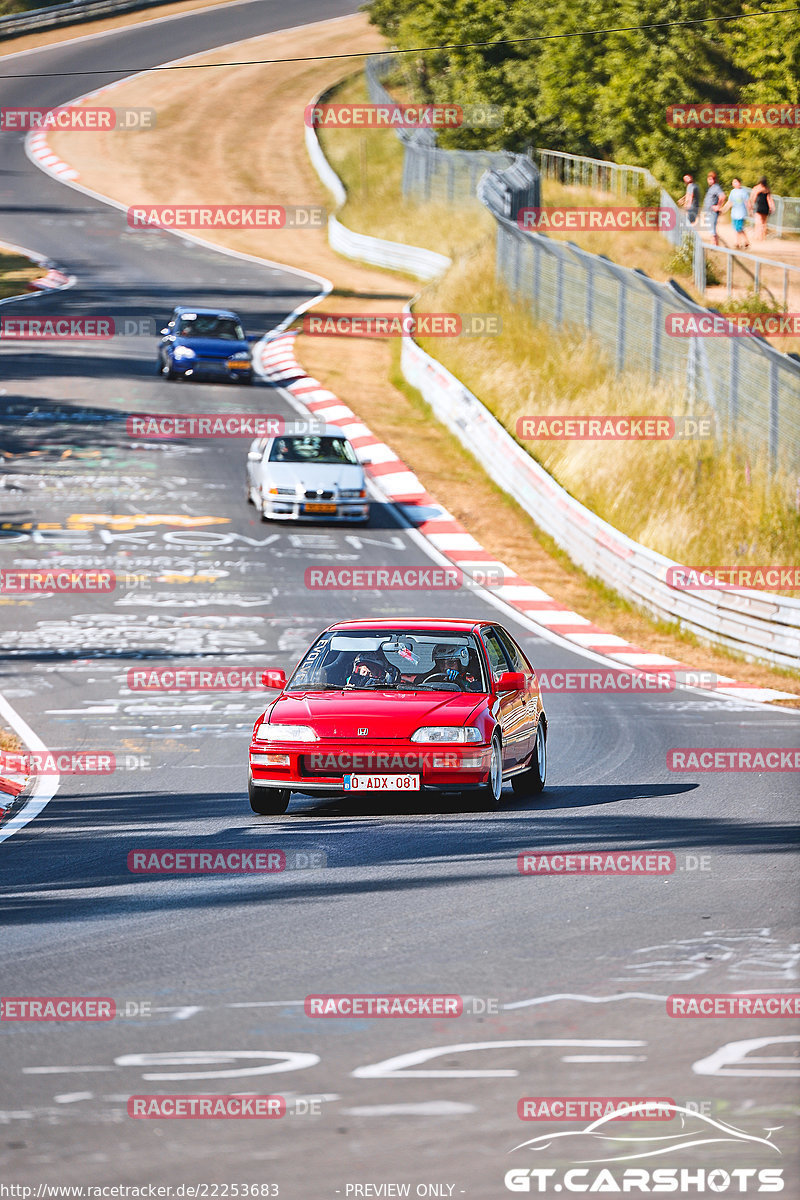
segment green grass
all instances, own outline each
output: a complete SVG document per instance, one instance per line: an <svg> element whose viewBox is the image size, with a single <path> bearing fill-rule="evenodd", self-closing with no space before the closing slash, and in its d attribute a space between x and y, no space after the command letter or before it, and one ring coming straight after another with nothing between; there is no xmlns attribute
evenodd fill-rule
<svg viewBox="0 0 800 1200"><path fill-rule="evenodd" d="M41 277L43 273L42 268L37 266L24 256L0 251L0 299L23 293L27 290L27 284L30 280Z"/></svg>

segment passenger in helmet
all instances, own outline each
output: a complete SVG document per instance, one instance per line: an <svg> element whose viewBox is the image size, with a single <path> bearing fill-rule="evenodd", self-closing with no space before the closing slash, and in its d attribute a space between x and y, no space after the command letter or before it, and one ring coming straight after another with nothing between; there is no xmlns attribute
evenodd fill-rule
<svg viewBox="0 0 800 1200"><path fill-rule="evenodd" d="M476 683L476 677L468 671L470 655L467 647L450 644L439 644L434 647L432 655L434 664L432 672L425 678L424 682L443 682L454 683L466 690L472 684Z"/></svg>

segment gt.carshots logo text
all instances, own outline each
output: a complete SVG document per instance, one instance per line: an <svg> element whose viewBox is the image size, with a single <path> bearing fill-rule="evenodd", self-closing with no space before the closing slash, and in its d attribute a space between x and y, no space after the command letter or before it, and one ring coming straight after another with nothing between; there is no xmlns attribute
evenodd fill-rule
<svg viewBox="0 0 800 1200"><path fill-rule="evenodd" d="M800 749L790 748L758 747L732 749L716 747L682 747L669 749L666 758L667 768L672 771L742 772L786 771L800 771Z"/></svg>
<svg viewBox="0 0 800 1200"><path fill-rule="evenodd" d="M106 593L114 591L116 586L116 576L113 572L99 569L13 569L0 571L0 594L79 593Z"/></svg>
<svg viewBox="0 0 800 1200"><path fill-rule="evenodd" d="M694 994L668 996L666 1003L667 1016L675 1017L800 1017L800 992L786 994L774 993Z"/></svg>
<svg viewBox="0 0 800 1200"><path fill-rule="evenodd" d="M762 1194L783 1192L784 1188L783 1168L714 1168L660 1167L656 1168L630 1167L613 1174L608 1168L572 1168L562 1172L554 1168L520 1168L509 1169L504 1176L504 1185L510 1192L543 1194L560 1193L669 1194L676 1195L734 1194L740 1196L751 1191Z"/></svg>
<svg viewBox="0 0 800 1200"><path fill-rule="evenodd" d="M464 1009L463 998L459 995L433 994L314 994L305 996L304 1010L307 1017L331 1018L344 1017L403 1018L442 1017L454 1018L462 1015Z"/></svg>
<svg viewBox="0 0 800 1200"><path fill-rule="evenodd" d="M549 852L520 852L517 857L518 873L537 875L656 875L673 874L676 869L676 855L672 852L655 851Z"/></svg>
<svg viewBox="0 0 800 1200"><path fill-rule="evenodd" d="M127 224L134 229L194 229L223 228L248 229L322 229L326 222L326 210L318 205L293 206L244 204L236 205L174 205L133 205L127 209Z"/></svg>
<svg viewBox="0 0 800 1200"><path fill-rule="evenodd" d="M113 999L106 997L4 997L0 998L0 1020L7 1021L105 1021L114 1019L116 1012L116 1004Z"/></svg>
<svg viewBox="0 0 800 1200"><path fill-rule="evenodd" d="M136 1095L129 1098L127 1104L127 1116L140 1119L281 1119L286 1113L285 1097L269 1095L207 1095Z"/></svg>
<svg viewBox="0 0 800 1200"><path fill-rule="evenodd" d="M523 207L517 213L517 224L520 229L530 231L589 231L594 230L631 231L654 230L659 231L675 229L676 223L676 214L674 210L657 207L555 206L551 207Z"/></svg>

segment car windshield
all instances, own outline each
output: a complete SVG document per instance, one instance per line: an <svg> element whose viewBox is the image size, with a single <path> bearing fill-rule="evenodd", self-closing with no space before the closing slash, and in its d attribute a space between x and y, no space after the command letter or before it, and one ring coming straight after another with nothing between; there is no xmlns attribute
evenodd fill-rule
<svg viewBox="0 0 800 1200"><path fill-rule="evenodd" d="M352 446L346 438L331 436L284 436L275 439L269 453L269 461L282 463L354 464L358 461Z"/></svg>
<svg viewBox="0 0 800 1200"><path fill-rule="evenodd" d="M233 318L200 314L190 318L182 317L176 321L178 336L185 338L210 338L233 341L246 341L245 333L240 323Z"/></svg>
<svg viewBox="0 0 800 1200"><path fill-rule="evenodd" d="M312 646L297 668L287 686L289 690L339 690L362 689L403 692L429 691L488 692L482 658L473 634L413 629L398 631L372 630L332 631L322 635Z"/></svg>

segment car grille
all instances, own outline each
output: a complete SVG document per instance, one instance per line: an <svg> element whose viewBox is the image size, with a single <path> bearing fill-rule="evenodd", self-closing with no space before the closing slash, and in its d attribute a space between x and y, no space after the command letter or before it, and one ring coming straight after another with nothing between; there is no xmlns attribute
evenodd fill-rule
<svg viewBox="0 0 800 1200"><path fill-rule="evenodd" d="M305 498L309 500L329 500L333 498L334 493L330 490L306 490L304 494Z"/></svg>

